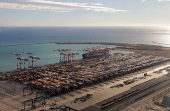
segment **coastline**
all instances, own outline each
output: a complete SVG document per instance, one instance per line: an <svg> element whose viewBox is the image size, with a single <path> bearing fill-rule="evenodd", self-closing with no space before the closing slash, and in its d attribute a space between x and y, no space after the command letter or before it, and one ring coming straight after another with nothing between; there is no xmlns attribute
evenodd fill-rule
<svg viewBox="0 0 170 111"><path fill-rule="evenodd" d="M147 55L161 56L166 57L170 57L170 48L168 47L164 47L160 45L156 45L144 44L138 44L122 43L106 42L54 42L52 43L61 44L93 44L108 45L116 45L117 47L113 49L115 50L126 51L130 51L138 54Z"/></svg>
<svg viewBox="0 0 170 111"><path fill-rule="evenodd" d="M126 43L112 42L48 42L44 43L33 43L19 44L5 45L0 45L0 47L14 46L25 45L41 44L47 44L51 43L60 44L94 44L107 45L114 45L121 46L132 45L132 43ZM160 45L150 45L153 46L162 46ZM147 44L138 44L141 45L149 45ZM136 45L135 43L134 45Z"/></svg>
<svg viewBox="0 0 170 111"><path fill-rule="evenodd" d="M122 43L108 42L52 42L50 43L61 44L94 44L107 45L111 45L124 46L130 44L128 43Z"/></svg>
<svg viewBox="0 0 170 111"><path fill-rule="evenodd" d="M4 45L0 46L1 47L13 46L26 45L41 44L47 44L51 43L60 45L61 44L93 44L97 45L95 44L102 45L114 45L118 47L114 48L114 50L124 51L128 51L133 52L138 54L147 55L153 55L157 56L170 57L170 47L165 47L161 45L157 45L145 44L140 44L124 43L108 42L48 42L46 43L36 43L20 44L8 45Z"/></svg>
<svg viewBox="0 0 170 111"><path fill-rule="evenodd" d="M156 45L142 44L138 44L122 43L106 42L49 42L51 43L61 45L59 44L64 44L62 45L67 44L91 44L106 45L113 45L117 46L112 50L124 51L128 51L133 52L137 54L146 55L152 55L156 56L169 57L170 59L170 48L168 47L164 47L160 45ZM17 44L20 45L25 45L40 44L50 44L48 43L32 43L30 44ZM0 72L1 73L7 73L12 72L17 70L9 70L11 71ZM44 67L52 65L54 64L47 64L46 65L38 66L39 67ZM18 46L16 45L6 45L9 46ZM4 46L0 46L1 47L6 47ZM59 64L57 63L53 63L55 64Z"/></svg>
<svg viewBox="0 0 170 111"><path fill-rule="evenodd" d="M79 103L81 106L75 105L77 104L72 104L72 99L73 97L69 97L69 99L67 95L63 95L68 99L60 101L60 105L61 104L67 105L66 104L72 108L83 111L87 110L87 109L92 107L92 105L94 105L98 107L99 109L102 108L100 104L105 103L111 99L121 96L121 97L125 97L123 95L128 92L132 92L131 87L135 87L141 85L139 84L153 79L151 79L150 77L146 79L139 82L135 82L135 84L131 84L129 87L129 85L123 89L120 89L116 92L110 89L110 86L112 85L108 84L108 85L103 87L99 86L96 89L98 90L93 89L89 91L88 92L89 94L93 94L94 95L90 103L92 104L82 103L83 104ZM160 46L146 45L148 44L143 45L143 44L126 44L121 43L120 45L113 49L116 50L125 50L144 51L161 51L165 50L164 47ZM57 66L59 69L58 65L62 65L62 63L53 63L55 64L50 64L38 66L37 69L31 68L29 68L24 71L25 70L18 72L24 74L25 71L28 75L30 74L29 71L34 71L36 72L35 75L41 73L37 73L37 72L41 72L42 76L44 73L44 75L47 73L42 71L47 71L51 72L51 75L49 74L52 78L52 72L58 71L58 69L55 69L54 66ZM92 62L92 64L91 66L89 65L89 67L82 67L86 65L87 65L89 63L87 62L83 62L84 63L88 63L87 64L83 64L82 64L80 74L84 72L84 68L89 70L85 70L88 71L86 72L98 69L103 67L98 67L99 61L98 62L98 63L95 62L90 60L90 65ZM155 64L152 60L151 62L153 62L153 65L148 65L147 63L148 66L142 65L142 66L146 73L146 68L150 68L161 66L164 64L170 63L169 62L170 58L167 58L168 61L164 61L164 62L160 59L156 60L161 63ZM14 71L8 71L0 73L1 74L5 76L5 77L6 78L2 80L9 80L14 76L19 76L19 74L17 75L15 75L17 70L12 70ZM113 62L114 58L120 58L119 63L123 62L124 63L120 65L123 65L127 63L118 55L117 57L106 59L107 58L103 59L103 64L102 62L103 65L106 61L114 66L113 64L116 63L117 59L114 61ZM137 77L141 77L141 74L143 74L143 69L141 70L140 68L136 67L135 71L132 67L132 71L127 70L127 74L133 74L133 70L134 70L136 74L136 70L141 71L141 73L137 75L131 76L131 78ZM128 81L129 79L125 77L120 80L118 81L120 82L114 82L121 78L118 77L120 76L115 76L116 78L112 84L117 85L117 83L123 83L124 80ZM99 42L101 43L95 42L91 42L91 44L110 45L116 45L113 43L107 43ZM109 68L113 70L102 70L101 76L104 77L108 77L110 76L105 76L102 74L107 74L108 71L114 71L112 67ZM141 55L137 55L136 53L136 59L139 59ZM101 95L101 93L103 98L98 99L98 95ZM76 61L82 62L83 59L77 59ZM157 77L159 77L159 75L153 75L152 78ZM65 69L63 69L67 66L63 66L63 67L62 71L65 72ZM34 88L38 87L36 85L37 84L33 84ZM99 83L101 82L95 82L97 83L92 84L90 85L94 85ZM68 94L71 89L72 88L69 88L67 94ZM99 89L103 89L103 93L99 92L101 90ZM52 103L47 99L47 100L48 104ZM147 59L145 60L141 59L140 61L142 62L142 60L146 62ZM81 97L78 95L74 97L77 98ZM134 59L128 56L127 57L133 59L131 60L135 60L135 58ZM138 64L140 62L137 60L136 64ZM105 64L106 67L111 66L106 64ZM21 92L20 97L25 98L23 97ZM109 92L111 93L104 93L104 91ZM81 65L75 63L76 66ZM151 74L150 73L150 69L147 73ZM87 84L87 87L82 87L85 88L89 88ZM82 95L85 95L86 91L85 93L80 94ZM54 95L59 93L56 93L53 95L57 97L58 96ZM40 80L43 81L43 78L39 79ZM152 87L153 83L149 86ZM77 43L70 43L72 44L76 44ZM78 44L82 44L78 42L77 44ZM105 82L103 81L102 81L103 84ZM9 87L11 86L8 83ZM90 43L86 43L84 44L88 44ZM67 73L63 73L63 75L65 74ZM70 77L71 79L71 75L70 73ZM149 64L150 62L147 61ZM102 68L106 69L105 67ZM75 70L76 73L75 74L78 72L76 71ZM165 80L160 79L163 81ZM37 108L35 111L38 110ZM130 63L128 62L127 62L128 64ZM96 64L94 64L93 63L97 63ZM145 66L145 68L144 68L143 66ZM79 74L79 73L77 74L78 76ZM4 77L0 77L3 78L5 78ZM52 80L51 77L50 80ZM37 82L38 80L38 79L36 80ZM23 82L22 85L24 85ZM4 101L6 99L5 97ZM11 101L10 98L9 101ZM112 54L115 55L117 54ZM111 60L110 62L109 59ZM100 71L99 69L98 72ZM39 90L38 88L36 89ZM80 91L77 87L78 90ZM126 89L128 88L129 90ZM49 93L52 94L54 93Z"/></svg>
<svg viewBox="0 0 170 111"><path fill-rule="evenodd" d="M99 88L101 89L102 87L103 91L111 92L109 93L102 93L97 91L97 92L93 89L89 91L88 92L89 94L93 94L94 95L91 102L89 103L92 103L88 105L86 104L88 103L84 103L87 105L84 106L81 105L80 107L78 106L77 108L77 104L73 104L71 103L73 99L72 99L73 97L69 97L70 98L63 101L63 100L60 100L60 105L61 104L67 105L77 110L81 110L83 111L84 109L87 110L85 109L92 106L90 105L96 104L97 106L97 107L101 108L101 103L107 102L110 98L112 99L116 96L118 97L123 95L123 93L119 93L127 90L125 90L119 89L118 92L116 92L110 89L110 85L108 85L103 87L99 86L96 88L100 89ZM87 64L75 64L76 66L80 65L81 69L79 73L79 71L75 71L75 75L74 73L70 74L70 79L71 77L71 76L82 74L86 74L88 78L91 73L86 73L86 72L95 70L95 68L99 69L97 70L96 71L100 72L99 68L100 69L103 68L105 69L105 66L110 67L111 69L105 70L102 71L102 73L98 73L96 72L96 74L100 74L100 76L107 78L109 79L105 79L108 81L111 76L112 75L116 78L114 81L118 79L119 76L118 75L113 73L113 74L107 72L117 71L114 68L111 68L113 66L115 66L114 63L118 63L114 62L118 60L115 59L115 60L111 58L105 58L103 62L104 63L105 63L107 60L108 64L100 64L101 66L102 67L98 67L98 65L100 61L92 62L90 60L89 64L88 61L86 62ZM89 80L95 82L95 83L89 85L94 85L98 83L102 82L104 82L103 79L93 79L95 80ZM46 71L50 71L52 75L53 70L55 73L57 69L56 69L53 67L49 68L44 70ZM123 64L125 63L121 64L121 61L123 62L125 60L121 59L121 56L117 55L118 58L120 58L118 64L125 65ZM80 84L76 86L74 84L75 88L76 89L78 89L80 92L79 88L80 90L82 87L80 86L81 84ZM149 67L150 66L154 67L153 66L155 65L149 65L148 63L148 66L141 66L141 68L143 67L144 69ZM133 60L137 60L140 55L136 55ZM129 70L126 71L128 72L122 73L123 75L126 73L129 74L131 74L131 71ZM63 66L65 67L60 67L62 71L66 72L65 71L65 68L67 67ZM131 70L137 71L139 69L140 71L140 68L139 67L135 67L138 68L134 70L133 67ZM98 98L98 94L102 95L103 98L99 99ZM88 65L88 66L85 71L83 67L83 66ZM88 84L88 82L84 83L83 84L86 84L87 87L83 87L84 88L88 88ZM40 71L42 75L46 73L42 70ZM69 91L67 92L66 93L68 94L71 89L70 87L69 89L65 89ZM81 96L79 95L78 95L74 97L76 98L78 98ZM132 85L134 86L141 83L136 83ZM128 88L129 90L131 86L127 85L129 86L124 89ZM86 95L84 94L87 93L87 92L83 92L82 95ZM59 75L66 75L66 73L61 74ZM63 96L67 98L68 98L68 96L66 95ZM110 75L110 76L105 76L105 74ZM34 89L36 86L36 84L35 84L31 87L35 86ZM23 97L21 92L20 97ZM94 67L90 67L92 65L96 66ZM51 102L47 100L48 104ZM139 78L141 74L139 74L138 76ZM39 79L39 80L43 80L43 78ZM124 79L122 79L122 84L124 80ZM58 92L54 94L60 94ZM27 74L30 75L29 71ZM87 77L85 76L81 75L83 76L81 77ZM19 84L24 84L25 83L21 83ZM129 79L127 78L125 79L127 80ZM126 63L130 64L129 62ZM96 78L99 77L98 75ZM70 103L71 104L66 104L68 103ZM131 58L133 56L132 54ZM148 62L144 61L146 62L151 63L147 61ZM135 63L138 64L138 62ZM112 64L112 66L110 66L111 64ZM118 67L121 68L121 67L122 66ZM50 80L52 80L51 77ZM152 79L151 78L147 78L150 79ZM38 79L36 80L37 82L38 80ZM114 83L115 84L119 83L117 82L118 83ZM72 83L71 86L73 86ZM33 97L32 94L31 97ZM125 56L128 57L130 56ZM37 74L36 72L35 75ZM21 73L21 75L20 78L22 75ZM10 76L9 79L10 81ZM18 80L20 79L15 79ZM140 81L143 82L145 81ZM58 84L60 83L55 83ZM63 88L62 90L64 91ZM82 103L77 103L80 104ZM142 58L141 60L143 60ZM161 60L160 58L159 60ZM157 65L159 65L158 63ZM14 76L16 76L15 74ZM28 75L27 77L29 77ZM155 77L151 77L153 78ZM17 82L19 83L19 81ZM32 83L34 83L33 81ZM111 84L113 85L113 83ZM58 89L57 91L59 91ZM51 94L53 94L52 92ZM84 104L83 102L82 104ZM150 62L150 59L149 60ZM96 64L93 64L94 63ZM119 82L120 84L120 81ZM117 96L118 95L120 96ZM61 102L62 101L62 103Z"/></svg>
<svg viewBox="0 0 170 111"><path fill-rule="evenodd" d="M47 44L51 43L60 44L94 44L107 45L111 45L124 46L130 44L128 43L121 43L107 42L49 42L45 43L31 43L23 44L19 44L5 45L0 45L0 47L14 46L24 45L28 45L39 44Z"/></svg>

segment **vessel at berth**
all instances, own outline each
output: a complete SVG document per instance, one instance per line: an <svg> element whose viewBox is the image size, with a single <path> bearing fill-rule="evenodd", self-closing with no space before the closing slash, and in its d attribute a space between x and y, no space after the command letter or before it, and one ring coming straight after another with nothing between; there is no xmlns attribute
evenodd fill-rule
<svg viewBox="0 0 170 111"><path fill-rule="evenodd" d="M98 47L87 48L82 51L84 51L86 52L82 54L83 59L90 58L94 58L103 56L108 55L109 55L110 51L114 49L112 48L106 47L96 46Z"/></svg>

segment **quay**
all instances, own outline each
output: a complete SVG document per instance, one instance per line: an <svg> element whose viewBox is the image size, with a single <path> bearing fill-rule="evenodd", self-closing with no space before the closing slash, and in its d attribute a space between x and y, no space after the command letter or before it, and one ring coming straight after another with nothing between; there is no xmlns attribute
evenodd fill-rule
<svg viewBox="0 0 170 111"><path fill-rule="evenodd" d="M35 71L28 71L20 73L15 73L9 76L7 80L15 81L21 83L39 90L42 90L49 94L50 96L54 96L71 91L82 88L82 87L91 85L105 81L125 75L131 73L162 63L166 62L170 60L169 58L160 57L152 56L145 56L134 54L115 54L111 56L104 56L101 58L96 58L88 60L76 61L71 63L67 63L62 65L49 67L46 69L38 69Z"/></svg>
<svg viewBox="0 0 170 111"><path fill-rule="evenodd" d="M128 90L130 85L128 87L124 86L122 90L115 90L111 91L110 86L105 87L101 86L95 88L93 86L101 84L111 80L117 80L111 85L124 82L120 82L120 78L124 78L124 76L128 75L157 66L169 62L170 58L163 57L135 54L124 54L116 53L116 54L99 57L90 59L84 59L70 63L54 64L48 67L44 68L39 68L32 70L28 70L20 72L15 72L9 75L5 75L0 78L2 80L0 89L1 93L0 93L2 100L3 104L7 105L5 98L9 96L9 95L18 96L18 99L24 98L22 102L20 101L23 105L14 106L16 105L11 105L12 108L17 109L27 109L39 107L37 105L44 101L49 102L49 103L56 99L53 98L60 98L56 101L60 101L61 96L69 99L65 99L60 102L67 106L76 110L82 110L85 108L111 97L127 90ZM80 92L79 96L88 94L93 94L93 97L83 103L80 102L72 104L70 101L74 101L72 100L79 95L72 94L76 92ZM39 98L41 102L34 104L34 106L28 104L35 98ZM139 84L139 82L143 82L154 77L158 77L157 73L154 76L152 70L152 77L145 79L141 81L140 80L132 84ZM18 88L14 87L16 89L10 92L10 87L13 83L17 84L17 87L23 88L23 91ZM88 92L88 91L83 93L80 91L92 86L92 90ZM107 104L102 106L96 106L101 110L108 105ZM68 98L68 94L72 95L72 97ZM3 85L8 82L10 84ZM3 80L7 78L7 81ZM8 94L4 94L5 91ZM43 98L47 98L46 100ZM109 104L111 103L113 102L109 102ZM23 95L24 97L20 96ZM141 77L141 72L140 75ZM165 74L167 73L162 73Z"/></svg>

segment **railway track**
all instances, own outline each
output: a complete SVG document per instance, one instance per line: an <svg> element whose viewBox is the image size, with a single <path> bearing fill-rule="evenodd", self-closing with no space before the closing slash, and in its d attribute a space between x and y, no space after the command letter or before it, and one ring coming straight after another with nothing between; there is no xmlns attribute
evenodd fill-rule
<svg viewBox="0 0 170 111"><path fill-rule="evenodd" d="M167 81L170 80L169 76L167 80L167 76L166 77L160 78L157 80L153 80L148 83L146 81L146 84L142 84L142 85L135 88L131 89L130 90L118 95L117 95L110 100L104 101L106 102L101 103L100 108L102 111L106 111L110 110L114 111L118 111L126 107L134 102L135 102L141 99L142 98L146 97L148 95L152 94L152 93L165 87L170 84L170 81Z"/></svg>

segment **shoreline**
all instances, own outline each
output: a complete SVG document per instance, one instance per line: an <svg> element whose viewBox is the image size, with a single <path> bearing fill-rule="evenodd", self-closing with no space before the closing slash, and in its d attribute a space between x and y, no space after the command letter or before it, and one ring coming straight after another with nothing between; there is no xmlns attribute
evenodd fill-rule
<svg viewBox="0 0 170 111"><path fill-rule="evenodd" d="M51 42L49 43L62 44L94 44L107 45L114 45L121 46L134 45L143 45L156 46L161 46L159 45L144 44L140 44L126 43L112 42Z"/></svg>
<svg viewBox="0 0 170 111"><path fill-rule="evenodd" d="M121 43L107 42L52 42L50 43L61 44L94 44L107 45L111 45L124 46L130 44L128 43Z"/></svg>
<svg viewBox="0 0 170 111"><path fill-rule="evenodd" d="M114 48L114 50L123 51L129 51L137 54L146 55L152 55L156 56L169 57L170 59L170 48L165 47L158 45L141 44L136 44L122 43L106 42L51 42L49 43L60 44L92 44L107 45L113 45L118 46ZM45 67L56 64L61 64L59 63L54 63L52 64L48 64L40 66L37 67ZM18 70L11 70L9 71L0 72L0 74L5 73L10 73ZM25 45L40 44L48 44L46 43L32 43L30 44L18 44L21 45ZM9 46L18 46L16 45L6 45ZM75 60L78 61L83 59L77 59L79 60ZM4 46L0 46L1 47L6 47Z"/></svg>
<svg viewBox="0 0 170 111"><path fill-rule="evenodd" d="M122 43L106 42L105 42L54 42L52 43L61 44L93 44L108 45L114 45L118 46L114 48L114 50L127 51L133 52L138 54L145 55L152 55L157 56L170 57L170 47L166 47L159 45L142 44L138 44Z"/></svg>
<svg viewBox="0 0 170 111"><path fill-rule="evenodd" d="M62 65L66 63L62 63L58 62L59 63L54 63L43 65L38 66L33 68L32 67L30 68L25 68L25 70L19 70L15 69L17 70L12 70L1 72L0 71L0 76L3 76L4 73L4 75L9 74L10 76L11 73L19 71L22 72L24 72L28 70L32 70L40 68L45 69L48 67L50 67L54 65L56 66L57 65ZM82 59L76 59L75 62L84 60Z"/></svg>
<svg viewBox="0 0 170 111"><path fill-rule="evenodd" d="M132 43L126 43L112 42L47 42L45 43L33 43L19 44L3 45L0 45L0 47L14 46L25 45L41 44L47 44L51 43L58 44L94 44L107 45L114 45L121 46L132 45L136 45ZM141 45L145 45L158 46L162 46L160 45L143 44L138 44Z"/></svg>
<svg viewBox="0 0 170 111"><path fill-rule="evenodd" d="M118 59L119 62L115 62L117 61L117 59L107 58L103 58L103 60L101 64L101 62L96 59L93 61L89 60L85 62L88 64L78 63L74 65L79 67L74 67L78 70L73 71L72 75L70 72L70 81L74 79L73 75L76 78L81 77L78 75L82 74L82 76L87 82L83 82L84 85L85 83L87 87L81 87L80 84L77 86L75 86L75 89L81 91L78 89L88 88L88 82L88 81L92 81L91 82L90 86L100 83L100 79L102 84L104 81L104 79L100 78L98 78L100 76L104 78L105 78L106 81L109 81L111 76L114 78L116 78L115 80L120 79L117 77L122 77L123 75L127 75L132 73L135 72L140 71L143 69L147 68L151 68L158 65L162 65L163 63L167 63L170 59L165 59L157 58L157 57L153 59L154 58L140 58L140 56L138 55L134 55L136 56L131 55L132 59L136 61L141 60L145 61L144 63L141 64L148 64L145 66L139 65L141 66L134 68L136 69L132 68L129 70L128 70L129 68L124 69L124 73L118 73L121 75L117 75L116 72L118 70L116 70L112 68L117 64L119 65L118 69L122 67L122 65L127 64L127 65L132 63L126 62L125 64L123 59L124 57L124 56L118 55L114 56L119 58L121 59ZM102 93L103 98L99 99L96 98L98 98L98 94L101 94L101 92L98 93L93 89L88 92L90 94L94 94L94 95L91 102L89 101L92 104L87 105L85 102L86 105L84 106L81 105L81 103L74 104L67 104L69 102L71 103L72 99L72 97L69 98L69 99L63 100L61 100L65 102L59 104L66 104L71 107L77 110L82 110L89 107L94 104L96 104L100 109L100 104L106 101L108 101L108 98L113 98L116 96L114 95L123 94L119 91L123 92L127 90L118 89L120 90L117 92L114 91L110 89L110 86L102 86L102 87L104 90L102 91L107 91L112 93ZM58 75L66 75L65 71L69 73L69 70L64 69L66 68L69 69L69 67L62 66L64 67L56 67L56 69L53 67L49 68L44 70L38 71L42 75L46 74L46 71L51 72L51 75L50 75L52 78L52 72L54 72L58 73ZM85 78L87 77L85 76L90 77L91 73L85 73L88 72L92 72L94 71L98 71L92 76L99 79L87 80ZM133 64L134 62L134 66L138 64L138 62L131 61ZM155 63L152 60L158 60L158 63ZM102 69L106 69L106 67L111 68L106 70L101 70ZM68 92L66 92L67 94L70 92L71 88L69 88ZM58 70L59 69L61 69L61 73L59 74ZM80 104L81 106L77 108L77 104ZM146 61L147 60L151 61L153 62L147 62ZM44 77L40 79L38 80L43 80ZM79 95L74 98L80 97L80 95ZM106 63L106 60L108 64L102 64L104 63ZM67 98L68 98L66 95L63 96ZM89 67L83 67L87 65ZM59 80L60 82L60 78L55 80ZM98 89L101 88L101 86L100 85ZM29 71L27 74L30 75ZM132 85L135 86L136 84L136 83ZM96 74L99 75L95 77ZM125 56L125 57L129 57L130 56ZM102 71L99 74L98 72ZM59 83L54 83L57 84L61 84ZM54 93L57 94L61 94L59 93ZM85 95L83 92L82 95ZM99 66L96 64L100 64ZM47 101L48 103L49 105L49 101ZM123 78L122 83L124 80ZM32 86L36 86L36 83L35 85ZM130 86L126 87L129 88ZM56 97L58 96L53 95ZM123 63L123 64L121 63L122 61ZM30 77L28 76L27 76L28 78ZM128 80L127 77L126 80ZM73 86L72 83L71 86ZM94 62L95 64L92 63ZM92 67L90 66L93 65ZM83 69L85 68L86 70ZM35 75L37 74L36 72ZM18 75L13 75L16 76ZM104 76L107 75L109 76ZM18 80L20 79L15 79ZM96 83L91 83L94 82Z"/></svg>

